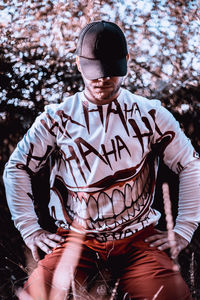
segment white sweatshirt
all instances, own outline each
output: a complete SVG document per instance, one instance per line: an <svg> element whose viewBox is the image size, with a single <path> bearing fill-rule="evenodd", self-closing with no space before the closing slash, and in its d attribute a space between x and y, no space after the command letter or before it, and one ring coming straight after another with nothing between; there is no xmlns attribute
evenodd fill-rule
<svg viewBox="0 0 200 300"><path fill-rule="evenodd" d="M158 100L150 100L133 94L122 88L119 97L111 103L98 106L86 100L83 91L65 99L63 103L45 106L45 111L40 115L17 146L5 168L4 179L8 203L15 225L21 233L24 238L40 228L32 201L33 196L31 186L30 175L36 173L46 162L50 154L52 158L50 182L51 189L49 206L50 214L55 218L57 226L80 231L84 228L88 235L94 236L101 241L124 238L153 223L157 223L160 217L160 213L151 207L154 197L155 187L158 165L158 156L162 156L165 164L176 173L179 174L180 181L179 206L178 215L174 230L189 241L198 225L200 218L200 161L189 140L183 133L174 117L164 108Z"/></svg>

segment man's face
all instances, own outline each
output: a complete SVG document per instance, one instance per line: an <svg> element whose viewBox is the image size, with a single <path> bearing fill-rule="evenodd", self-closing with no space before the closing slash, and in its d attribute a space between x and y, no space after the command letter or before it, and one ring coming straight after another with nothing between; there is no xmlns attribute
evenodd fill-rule
<svg viewBox="0 0 200 300"><path fill-rule="evenodd" d="M109 103L116 98L119 94L120 88L122 83L123 77L107 77L101 78L94 80L89 80L84 77L83 78L85 86L85 94L88 99L89 100L94 103L100 105Z"/></svg>
<svg viewBox="0 0 200 300"><path fill-rule="evenodd" d="M90 101L98 105L108 104L109 103L114 100L118 96L120 92L120 88L123 80L123 77L106 77L93 80L90 80L85 77L81 71L79 60L78 59L77 64L78 68L82 75L85 86L85 91L84 89L85 94L89 101Z"/></svg>

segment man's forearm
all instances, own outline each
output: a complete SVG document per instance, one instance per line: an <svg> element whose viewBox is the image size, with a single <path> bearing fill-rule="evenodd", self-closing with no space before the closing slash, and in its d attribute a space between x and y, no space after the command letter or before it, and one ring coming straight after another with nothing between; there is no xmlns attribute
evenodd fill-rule
<svg viewBox="0 0 200 300"><path fill-rule="evenodd" d="M179 189L179 200L178 215L176 220L176 224L174 230L176 232L185 238L189 242L190 242L193 234L197 227L200 220L200 160L198 159L188 164L186 168L181 172L179 178L180 178Z"/></svg>
<svg viewBox="0 0 200 300"><path fill-rule="evenodd" d="M30 178L26 171L24 170L17 169L12 162L9 162L5 169L3 177L5 186L7 200L8 204L11 214L13 220L16 227L20 232L23 238L24 239L31 234L41 228L38 222L38 218L35 212L33 201L31 198L32 192Z"/></svg>

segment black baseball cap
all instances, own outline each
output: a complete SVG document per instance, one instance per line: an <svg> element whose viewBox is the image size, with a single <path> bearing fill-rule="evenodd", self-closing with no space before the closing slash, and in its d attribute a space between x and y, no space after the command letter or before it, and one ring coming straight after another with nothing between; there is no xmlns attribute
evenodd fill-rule
<svg viewBox="0 0 200 300"><path fill-rule="evenodd" d="M106 21L97 21L91 23L87 25L81 30L78 41L77 45L76 54L79 56L80 60L81 69L83 74L87 79L92 80L104 77L121 76L125 76L127 72L127 62L126 57L128 53L126 39L121 29L114 23Z"/></svg>

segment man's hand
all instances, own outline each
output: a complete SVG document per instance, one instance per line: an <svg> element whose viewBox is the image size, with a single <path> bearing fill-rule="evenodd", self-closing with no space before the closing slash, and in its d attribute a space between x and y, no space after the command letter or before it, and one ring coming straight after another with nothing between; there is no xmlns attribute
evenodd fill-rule
<svg viewBox="0 0 200 300"><path fill-rule="evenodd" d="M52 249L58 246L60 242L63 242L64 240L62 237L56 234L54 234L42 229L39 230L33 233L24 240L25 243L30 250L31 250L34 260L39 261L40 258L38 252L38 248L39 248L44 252L48 254L51 253Z"/></svg>
<svg viewBox="0 0 200 300"><path fill-rule="evenodd" d="M175 238L175 240L173 241L169 241L168 236L168 232L166 231L155 230L158 232L156 234L149 237L145 239L145 243L146 242L150 243L150 247L157 247L157 249L162 250L166 250L170 248L171 250L171 255L172 259L176 259L180 252L189 244L187 240L175 232L174 234Z"/></svg>

